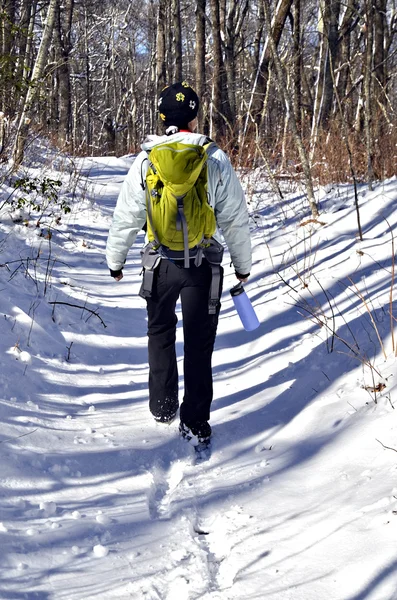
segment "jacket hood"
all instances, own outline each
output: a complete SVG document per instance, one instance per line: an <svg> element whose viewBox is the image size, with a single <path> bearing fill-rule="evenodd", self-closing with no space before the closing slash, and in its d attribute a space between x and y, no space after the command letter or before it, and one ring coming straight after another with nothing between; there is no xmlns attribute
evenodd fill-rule
<svg viewBox="0 0 397 600"><path fill-rule="evenodd" d="M198 145L204 145L207 140L207 136L201 134L189 132L178 132L172 135L161 135L163 136L155 135L149 135L146 139L141 146L142 150L149 151L156 146L166 143L179 142L187 144Z"/></svg>

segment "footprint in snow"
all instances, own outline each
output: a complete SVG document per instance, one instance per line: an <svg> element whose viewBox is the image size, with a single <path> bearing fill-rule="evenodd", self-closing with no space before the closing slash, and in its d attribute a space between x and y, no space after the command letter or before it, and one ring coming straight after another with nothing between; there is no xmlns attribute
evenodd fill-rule
<svg viewBox="0 0 397 600"><path fill-rule="evenodd" d="M172 463L168 472L164 472L160 465L155 465L149 475L151 479L150 488L148 496L149 513L152 519L167 518L170 514L170 509L173 498L178 487L183 479L186 466L183 462L178 460Z"/></svg>
<svg viewBox="0 0 397 600"><path fill-rule="evenodd" d="M232 587L239 570L240 560L234 548L238 546L239 530L244 534L246 525L251 518L250 516L243 513L241 507L234 507L225 513L205 519L198 520L194 523L193 528L198 537L198 541L201 547L207 553L208 568L213 586L219 590L227 589Z"/></svg>

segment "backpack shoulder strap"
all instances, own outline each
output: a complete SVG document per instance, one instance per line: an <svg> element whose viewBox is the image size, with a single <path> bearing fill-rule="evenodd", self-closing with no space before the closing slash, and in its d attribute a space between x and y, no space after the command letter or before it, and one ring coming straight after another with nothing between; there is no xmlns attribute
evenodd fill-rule
<svg viewBox="0 0 397 600"><path fill-rule="evenodd" d="M208 154L208 150L213 147L214 147L218 146L216 144L211 138L207 137L205 142L203 145L203 147L206 151Z"/></svg>
<svg viewBox="0 0 397 600"><path fill-rule="evenodd" d="M142 160L140 169L141 183L140 183L142 190L145 190L146 186L146 182L143 177L143 163L144 165L145 161L149 161L149 153L147 157L146 157Z"/></svg>
<svg viewBox="0 0 397 600"><path fill-rule="evenodd" d="M156 243L159 247L161 244L158 235L154 226L154 221L153 217L151 193L153 193L153 190L149 190L148 182L147 180L147 176L150 170L156 175L156 170L150 158L150 150L146 159L144 159L148 161L148 169L145 182L145 186L143 188L146 192L146 201L147 219L151 228Z"/></svg>
<svg viewBox="0 0 397 600"><path fill-rule="evenodd" d="M211 158L210 153L211 149L212 150L216 151L214 150L218 149L216 142L215 142L209 138L207 138L205 143L204 143L202 147L203 147L206 153L208 158Z"/></svg>

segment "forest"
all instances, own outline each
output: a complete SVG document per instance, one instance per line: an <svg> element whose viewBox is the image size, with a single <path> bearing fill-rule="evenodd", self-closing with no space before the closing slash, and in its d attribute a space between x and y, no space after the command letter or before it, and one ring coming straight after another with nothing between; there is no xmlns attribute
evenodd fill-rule
<svg viewBox="0 0 397 600"><path fill-rule="evenodd" d="M396 300L397 186L397 0L19 0L0 0L0 596L1 600L397 600L397 584L397 304ZM214 400L211 409L212 443L205 458L179 435L178 423L157 423L148 409L147 303L141 298L143 230L127 256L122 282L111 278L104 252L119 191L146 136L163 132L158 116L157 96L166 84L187 80L200 96L199 129L218 143L232 160L247 199L253 260L251 274L244 286L261 326L245 332L229 293L237 282L230 252L225 248L222 305L212 363ZM184 392L184 314L176 304L176 344L179 400Z"/></svg>
<svg viewBox="0 0 397 600"><path fill-rule="evenodd" d="M15 167L21 164L26 144L36 136L47 136L55 146L74 155L121 155L136 151L147 134L159 131L157 95L164 86L175 81L188 80L201 98L199 128L223 146L240 168L263 167L276 189L278 176L302 177L311 200L313 184L360 179L369 183L395 174L397 139L396 128L397 92L397 0L196 0L20 0L1 0L0 61L0 158L3 163L12 158Z"/></svg>

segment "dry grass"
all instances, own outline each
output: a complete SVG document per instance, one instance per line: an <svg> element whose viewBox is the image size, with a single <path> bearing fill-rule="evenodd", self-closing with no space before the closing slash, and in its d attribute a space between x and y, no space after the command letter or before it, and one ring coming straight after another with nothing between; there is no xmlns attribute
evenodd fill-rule
<svg viewBox="0 0 397 600"><path fill-rule="evenodd" d="M279 139L272 141L266 138L258 143L256 137L253 133L246 137L243 147L233 146L233 140L227 139L219 142L232 159L234 165L244 169L251 169L263 164L260 154L264 154L275 176L280 175L288 175L292 179L300 178L301 170L300 163L293 139L289 136L283 140ZM343 138L341 124L334 120L330 125L327 131L320 131L317 140L312 167L312 174L314 182L319 185L324 185L332 183L352 183L352 176L346 142ZM376 180L382 180L397 175L397 123L387 125L383 134L379 135L375 141L374 145L373 166ZM351 130L347 141L353 158L353 164L356 180L363 182L367 181L367 153L364 133ZM308 152L310 140L306 140L306 145Z"/></svg>

